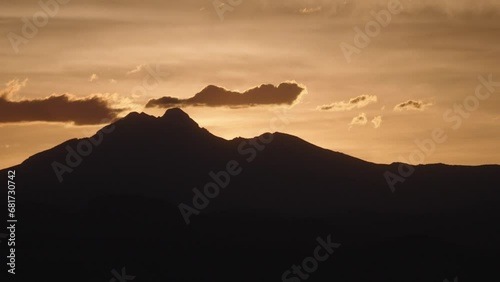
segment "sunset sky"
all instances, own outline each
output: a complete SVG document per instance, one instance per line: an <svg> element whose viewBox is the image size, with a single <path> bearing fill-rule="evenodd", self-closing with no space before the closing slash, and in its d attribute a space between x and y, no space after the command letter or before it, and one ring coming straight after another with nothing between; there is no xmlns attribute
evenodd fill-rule
<svg viewBox="0 0 500 282"><path fill-rule="evenodd" d="M414 141L432 138L434 129L440 128L446 137L421 163L478 164L500 164L500 66L500 0L435 0L429 1L405 0L234 0L230 1L194 0L99 1L95 0L41 0L48 5L44 8L35 0L1 0L0 8L0 169L17 164L34 154L53 147L69 139L91 136L106 123L134 111L160 116L169 107L182 107L199 125L224 138L251 137L276 129L270 122L278 116L287 120L279 130L299 137L319 146L377 163L401 161L414 163L409 157L418 147Z"/></svg>

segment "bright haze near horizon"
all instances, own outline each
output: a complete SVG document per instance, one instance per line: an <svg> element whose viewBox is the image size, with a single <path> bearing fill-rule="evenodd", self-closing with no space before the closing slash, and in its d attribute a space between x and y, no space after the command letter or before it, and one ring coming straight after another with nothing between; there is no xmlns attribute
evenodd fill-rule
<svg viewBox="0 0 500 282"><path fill-rule="evenodd" d="M500 1L437 0L433 1L400 0L402 10L395 13L387 12L390 1L318 0L251 0L214 2L210 0L158 1L95 1L72 0L52 8L54 13L33 32L34 20L43 21L44 10L37 1L17 0L2 0L0 4L0 141L0 169L17 164L34 154L53 147L69 139L91 136L107 122L135 111L161 116L168 107L181 107L202 127L223 138L252 137L275 129L270 122L285 111L287 123L279 127L279 131L295 135L319 146L377 163L410 162L409 156L419 148L414 141L430 139L437 128L446 138L419 162L475 165L500 163L500 152L497 148L500 137L500 6ZM391 16L373 36L366 35L366 29L383 10ZM257 94L245 99L225 99L269 83L248 93ZM282 82L303 89L300 93L278 87ZM204 89L206 94L203 104L191 98ZM361 37L369 38L369 42L361 46L354 41ZM494 81L485 86L479 78ZM152 100L157 101L154 107L145 107ZM484 100L475 97L478 88ZM161 105L165 99L173 103Z"/></svg>

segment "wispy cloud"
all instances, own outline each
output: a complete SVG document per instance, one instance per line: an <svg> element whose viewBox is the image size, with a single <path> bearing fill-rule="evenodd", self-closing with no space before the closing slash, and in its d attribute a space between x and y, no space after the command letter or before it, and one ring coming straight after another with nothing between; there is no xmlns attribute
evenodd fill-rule
<svg viewBox="0 0 500 282"><path fill-rule="evenodd" d="M367 117L365 113L362 113L357 116L353 118L349 125L351 126L348 128L352 128L354 126L362 126L366 125L368 121Z"/></svg>
<svg viewBox="0 0 500 282"><path fill-rule="evenodd" d="M90 82L92 82L98 79L99 78L97 74L94 73L90 76L89 81Z"/></svg>
<svg viewBox="0 0 500 282"><path fill-rule="evenodd" d="M128 75L132 74L137 73L143 70L144 66L145 67L147 66L144 64L140 64L142 65L138 65L133 69L131 70L126 73Z"/></svg>
<svg viewBox="0 0 500 282"><path fill-rule="evenodd" d="M17 79L15 79L6 83L6 87L4 89L0 90L0 99L8 99L12 98L13 95L21 90L21 88L25 87L28 81L28 79L21 81Z"/></svg>
<svg viewBox="0 0 500 282"><path fill-rule="evenodd" d="M376 103L377 101L377 96L371 95L360 95L347 101L343 101L335 102L331 104L327 105L319 106L318 109L328 111L347 111L355 109L359 109L368 106L369 104Z"/></svg>
<svg viewBox="0 0 500 282"><path fill-rule="evenodd" d="M422 101L408 100L410 101L403 102L395 106L394 109L396 111L415 110L422 111L429 106L433 105L431 104L433 103L426 103Z"/></svg>
<svg viewBox="0 0 500 282"><path fill-rule="evenodd" d="M372 124L373 122L374 128L379 128L381 126L382 120L382 116L378 116L374 117L371 121Z"/></svg>
<svg viewBox="0 0 500 282"><path fill-rule="evenodd" d="M301 9L298 11L302 14L310 14L314 13L319 12L323 9L322 8L321 6L316 6L318 7L306 8Z"/></svg>

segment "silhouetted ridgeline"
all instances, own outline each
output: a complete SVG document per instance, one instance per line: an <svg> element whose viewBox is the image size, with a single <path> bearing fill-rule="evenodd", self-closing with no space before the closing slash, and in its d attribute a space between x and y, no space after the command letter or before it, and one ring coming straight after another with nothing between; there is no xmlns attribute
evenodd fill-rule
<svg viewBox="0 0 500 282"><path fill-rule="evenodd" d="M126 267L126 273L135 276L134 281L357 281L421 281L438 282L456 277L461 281L488 281L495 277L500 259L500 233L498 229L500 190L500 166L479 166L475 167L438 165L417 166L414 175L398 185L397 192L391 193L383 172L397 170L397 164L385 165L371 163L312 145L297 137L281 133L266 134L252 139L222 139L201 128L180 109L170 109L161 117L133 113L100 131L90 139L74 139L35 155L16 167L16 210L19 221L16 234L19 244L16 255L17 279L35 274L44 281L108 281L113 277L109 270ZM339 247L315 267L307 258L326 253L317 246L329 236ZM293 265L300 268L301 273L293 273ZM0 173L6 179L7 169Z"/></svg>

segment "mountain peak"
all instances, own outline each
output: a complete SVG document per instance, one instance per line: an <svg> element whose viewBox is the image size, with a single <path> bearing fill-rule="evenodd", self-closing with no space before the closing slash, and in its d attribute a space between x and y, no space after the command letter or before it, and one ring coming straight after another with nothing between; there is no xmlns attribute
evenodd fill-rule
<svg viewBox="0 0 500 282"><path fill-rule="evenodd" d="M170 108L169 110L168 108L162 117L163 118L175 118L190 119L189 115L179 108Z"/></svg>
<svg viewBox="0 0 500 282"><path fill-rule="evenodd" d="M143 112L140 113L136 112L132 112L128 114L123 118L117 121L118 124L141 124L151 122L153 122L154 118L154 117L147 114Z"/></svg>
<svg viewBox="0 0 500 282"><path fill-rule="evenodd" d="M170 108L172 109L168 109L160 119L165 122L179 126L184 127L190 126L191 127L199 127L197 123L186 113L183 110L179 108Z"/></svg>
<svg viewBox="0 0 500 282"><path fill-rule="evenodd" d="M133 127L137 128L153 130L161 130L166 128L173 129L200 129L199 125L192 119L191 119L187 113L178 108L173 108L167 110L161 117L157 117L149 115L143 112L142 113L132 112L125 117L120 120L118 120L116 124L129 130Z"/></svg>

